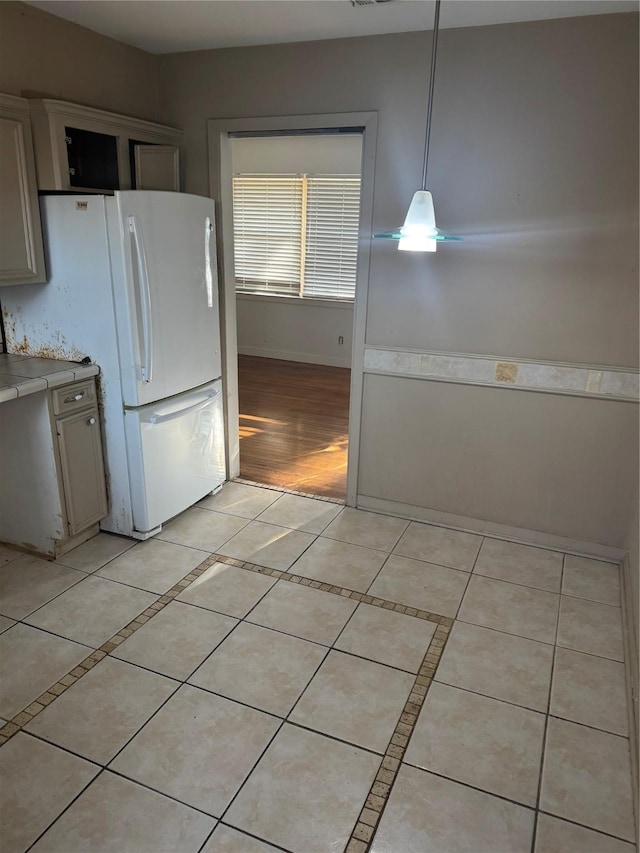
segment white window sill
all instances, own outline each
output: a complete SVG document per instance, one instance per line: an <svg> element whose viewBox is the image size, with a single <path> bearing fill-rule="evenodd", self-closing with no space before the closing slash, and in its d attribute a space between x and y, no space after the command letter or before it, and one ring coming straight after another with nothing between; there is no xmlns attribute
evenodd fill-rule
<svg viewBox="0 0 640 853"><path fill-rule="evenodd" d="M271 303L303 305L309 307L320 307L345 310L352 310L354 305L353 300L343 300L323 299L277 295L269 295L239 292L236 292L237 299L241 301L248 301L267 302Z"/></svg>

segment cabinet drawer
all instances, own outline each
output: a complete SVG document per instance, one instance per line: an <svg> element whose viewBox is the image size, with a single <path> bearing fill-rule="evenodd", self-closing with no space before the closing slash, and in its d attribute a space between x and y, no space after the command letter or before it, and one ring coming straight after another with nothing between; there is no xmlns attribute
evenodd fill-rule
<svg viewBox="0 0 640 853"><path fill-rule="evenodd" d="M54 415L58 416L77 411L89 406L95 407L97 403L95 381L92 379L82 382L80 382L56 388L51 391Z"/></svg>

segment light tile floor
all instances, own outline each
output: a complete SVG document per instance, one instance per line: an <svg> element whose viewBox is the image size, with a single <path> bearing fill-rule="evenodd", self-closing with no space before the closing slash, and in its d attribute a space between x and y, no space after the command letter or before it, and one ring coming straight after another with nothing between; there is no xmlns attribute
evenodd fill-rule
<svg viewBox="0 0 640 853"><path fill-rule="evenodd" d="M0 717L0 848L3 852L116 853L325 853L345 850L349 853L631 853L635 849L618 569L610 563L343 507L339 503L233 482L165 526L158 538L142 543L103 533L51 564L0 546Z"/></svg>

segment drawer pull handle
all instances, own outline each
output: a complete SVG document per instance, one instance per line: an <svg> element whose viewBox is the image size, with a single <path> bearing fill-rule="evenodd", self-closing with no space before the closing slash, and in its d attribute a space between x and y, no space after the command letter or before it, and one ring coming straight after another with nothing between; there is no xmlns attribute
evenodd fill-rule
<svg viewBox="0 0 640 853"><path fill-rule="evenodd" d="M89 417L86 423L90 426L95 425L96 421L96 418L94 417Z"/></svg>
<svg viewBox="0 0 640 853"><path fill-rule="evenodd" d="M79 401L83 399L85 393L83 390L82 392L78 392L77 394L70 396L64 399L65 404L66 403L70 403Z"/></svg>

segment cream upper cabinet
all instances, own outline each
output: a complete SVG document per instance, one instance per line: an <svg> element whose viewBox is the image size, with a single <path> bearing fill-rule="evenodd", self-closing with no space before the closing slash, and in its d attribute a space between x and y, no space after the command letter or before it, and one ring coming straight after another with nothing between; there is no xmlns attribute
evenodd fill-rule
<svg viewBox="0 0 640 853"><path fill-rule="evenodd" d="M134 154L136 189L145 190L171 189L179 191L179 150L176 146L162 145L140 145L134 146Z"/></svg>
<svg viewBox="0 0 640 853"><path fill-rule="evenodd" d="M57 191L96 192L123 189L154 189L179 191L179 145L182 134L177 129L80 105L48 99L35 99L30 101L38 184L40 191ZM160 150L156 153L149 153L155 146Z"/></svg>
<svg viewBox="0 0 640 853"><path fill-rule="evenodd" d="M29 100L0 93L0 285L8 285L45 282L46 278L42 237L30 121Z"/></svg>

